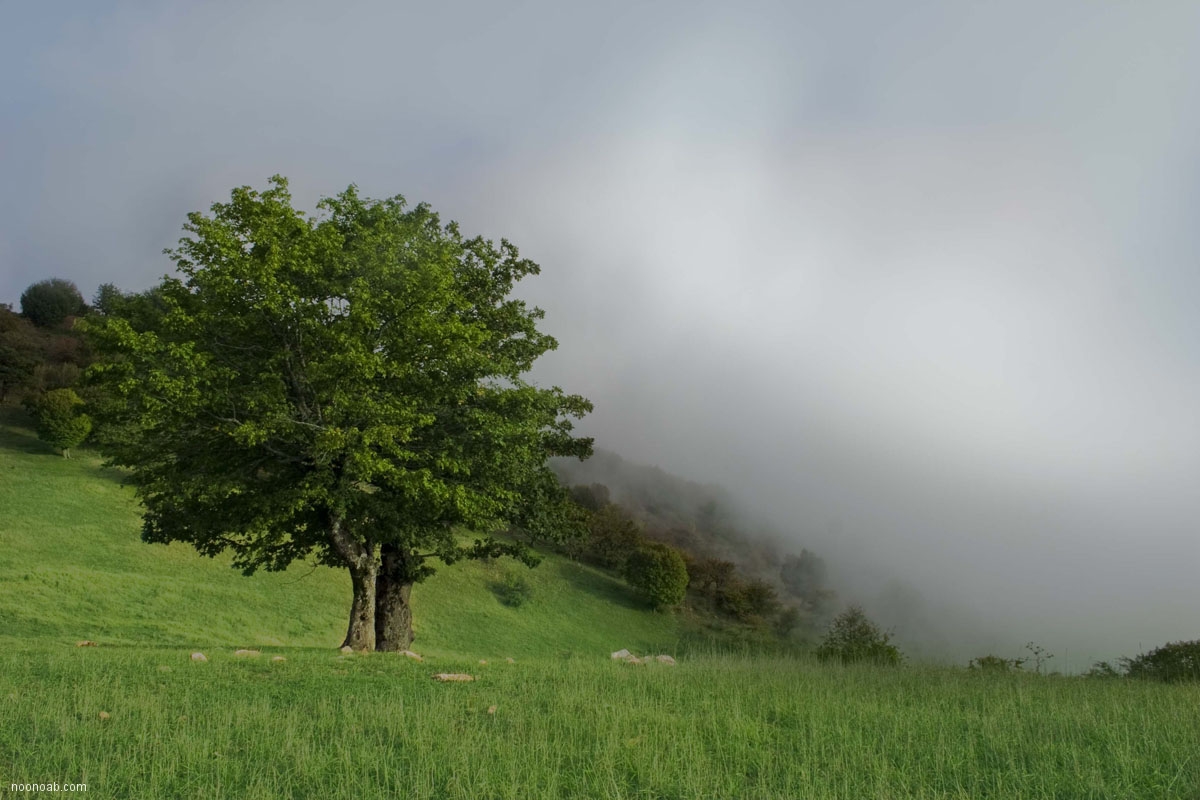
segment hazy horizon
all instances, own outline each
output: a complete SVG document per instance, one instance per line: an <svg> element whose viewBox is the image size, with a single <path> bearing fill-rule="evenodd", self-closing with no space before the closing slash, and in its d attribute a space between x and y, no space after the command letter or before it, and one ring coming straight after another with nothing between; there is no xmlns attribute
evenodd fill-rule
<svg viewBox="0 0 1200 800"><path fill-rule="evenodd" d="M1173 640L1200 639L1200 314L1200 5L1191 3L827 4L622 4L576 10L552 2L406 9L387 3L200 5L97 2L71 10L42 5L12 9L0 38L0 301L16 305L25 286L49 276L74 280L88 298L104 282L142 290L173 268L161 251L178 240L185 215L283 173L303 209L355 182L365 195L425 201L468 233L509 238L544 269L519 291L547 311L543 327L561 342L533 374L596 403L578 430L626 458L729 489L787 533L825 554L849 596L880 607L905 605L892 581L917 589L945 623L946 653L1037 641L1075 668Z"/></svg>

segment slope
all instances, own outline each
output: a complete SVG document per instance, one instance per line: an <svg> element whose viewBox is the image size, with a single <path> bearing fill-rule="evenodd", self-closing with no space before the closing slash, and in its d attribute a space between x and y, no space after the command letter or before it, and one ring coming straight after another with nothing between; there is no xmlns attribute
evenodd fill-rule
<svg viewBox="0 0 1200 800"><path fill-rule="evenodd" d="M103 467L95 455L82 449L68 461L37 440L24 413L0 408L0 642L72 644L86 638L112 645L183 647L218 646L335 647L342 638L350 596L348 576L337 570L302 563L284 572L243 576L223 558L206 559L184 545L148 545L141 542L138 506L131 487L121 485L119 472ZM640 609L622 583L600 572L550 555L533 571L512 562L468 563L445 567L413 591L418 650L475 657L601 653L620 648L673 650L679 636L675 619ZM509 571L517 571L532 588L531 600L517 609L502 605L491 588Z"/></svg>

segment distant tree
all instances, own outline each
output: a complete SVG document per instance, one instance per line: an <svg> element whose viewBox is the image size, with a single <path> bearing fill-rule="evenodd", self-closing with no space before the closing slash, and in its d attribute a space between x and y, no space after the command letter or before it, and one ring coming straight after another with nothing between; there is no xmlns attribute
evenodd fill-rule
<svg viewBox="0 0 1200 800"><path fill-rule="evenodd" d="M598 511L610 503L610 492L607 486L599 483L593 483L589 485L577 485L571 487L570 492L572 499L580 506L591 511Z"/></svg>
<svg viewBox="0 0 1200 800"><path fill-rule="evenodd" d="M689 575L689 589L708 601L714 608L737 580L736 565L729 561L707 557L699 558L691 557L685 562Z"/></svg>
<svg viewBox="0 0 1200 800"><path fill-rule="evenodd" d="M968 664L968 669L991 673L1017 671L1024 665L1026 659L1006 659L1002 657L993 655L986 655L972 659Z"/></svg>
<svg viewBox="0 0 1200 800"><path fill-rule="evenodd" d="M142 292L124 292L110 282L101 285L93 299L92 308L95 313L107 317L118 317L126 320L133 329L140 333L159 329L168 311L167 301L160 287L154 287Z"/></svg>
<svg viewBox="0 0 1200 800"><path fill-rule="evenodd" d="M861 607L851 606L834 619L816 651L817 658L822 661L835 661L845 664L857 662L870 662L883 665L898 665L902 659L902 655L896 646L890 643L890 634L884 632L868 618Z"/></svg>
<svg viewBox="0 0 1200 800"><path fill-rule="evenodd" d="M36 369L42 360L43 345L39 333L29 321L17 315L7 308L2 308L0 312L0 402L4 401L15 391L33 387Z"/></svg>
<svg viewBox="0 0 1200 800"><path fill-rule="evenodd" d="M308 555L349 570L353 594L345 644L357 650L404 649L412 640L411 586L435 572L431 562L511 555L533 563L525 546L487 536L465 546L455 533L458 526L486 533L510 526L547 528L524 501L531 486L545 492L548 456L587 456L592 441L571 436L571 421L592 409L584 398L530 385L523 376L556 341L536 328L543 312L509 296L517 281L540 270L508 243L465 238L423 204L409 209L402 197L365 201L353 187L321 202L315 218L293 209L285 180L276 176L265 192L240 187L208 214L192 213L174 256L181 277L165 279L155 291L166 313L147 331L118 311L94 315L85 325L103 359L91 372L112 399L103 412L122 434L104 445L113 463L127 467L145 508L143 539L149 542L186 541L208 556L228 550L243 571L278 570ZM109 291L103 305L122 302Z"/></svg>
<svg viewBox="0 0 1200 800"><path fill-rule="evenodd" d="M800 627L804 621L803 615L799 609L794 606L784 606L775 617L772 626L775 633L780 639L786 639L790 637L794 631Z"/></svg>
<svg viewBox="0 0 1200 800"><path fill-rule="evenodd" d="M692 528L682 525L677 525L666 527L659 525L647 527L645 534L647 538L667 544L679 550L684 553L699 557L705 555L706 545Z"/></svg>
<svg viewBox="0 0 1200 800"><path fill-rule="evenodd" d="M765 581L758 579L749 579L743 583L742 591L747 617L753 617L764 620L774 615L779 608L779 602L775 588Z"/></svg>
<svg viewBox="0 0 1200 800"><path fill-rule="evenodd" d="M637 523L620 507L610 503L592 513L589 520L587 538L583 540L578 556L585 561L609 569L622 570L628 558L642 546L646 541Z"/></svg>
<svg viewBox="0 0 1200 800"><path fill-rule="evenodd" d="M1167 682L1183 682L1200 681L1200 640L1168 643L1136 657L1122 659L1122 664L1127 675L1132 678L1152 679Z"/></svg>
<svg viewBox="0 0 1200 800"><path fill-rule="evenodd" d="M1123 671L1109 661L1095 661L1091 666L1084 674L1084 677L1096 679L1113 679L1123 677Z"/></svg>
<svg viewBox="0 0 1200 800"><path fill-rule="evenodd" d="M786 592L794 597L811 601L817 597L827 581L827 571L824 561L805 548L799 555L786 555L780 568L780 579Z"/></svg>
<svg viewBox="0 0 1200 800"><path fill-rule="evenodd" d="M70 449L82 443L93 429L91 419L80 411L83 401L72 389L56 389L47 392L38 399L34 406L37 423L37 433L40 439L60 450L65 458L70 458Z"/></svg>
<svg viewBox="0 0 1200 800"><path fill-rule="evenodd" d="M677 605L685 598L688 581L688 573L682 556L675 549L660 543L648 542L629 556L625 569L626 579L639 595L655 608L665 608Z"/></svg>
<svg viewBox="0 0 1200 800"><path fill-rule="evenodd" d="M81 294L73 282L57 278L53 278L35 283L28 287L20 298L22 314L36 326L45 328L59 326L69 317L82 315L86 308Z"/></svg>

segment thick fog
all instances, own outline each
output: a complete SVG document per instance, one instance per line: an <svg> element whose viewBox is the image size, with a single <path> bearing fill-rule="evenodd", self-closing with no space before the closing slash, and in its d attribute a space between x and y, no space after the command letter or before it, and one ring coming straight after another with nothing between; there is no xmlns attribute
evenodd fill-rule
<svg viewBox="0 0 1200 800"><path fill-rule="evenodd" d="M143 289L172 267L160 251L178 238L184 214L282 172L303 208L355 181L365 194L425 200L469 232L509 238L544 268L521 292L546 310L545 328L561 341L534 376L592 398L597 410L580 428L608 449L695 480L722 484L832 565L844 598L859 599L922 651L960 658L1038 641L1070 669L1200 633L1200 146L1200 5L1192 2L880 3L648 4L479 3L406 8L396 3L102 3L9 7L0 39L0 302L16 303L25 285L49 275L75 280L87 296L102 282Z"/></svg>

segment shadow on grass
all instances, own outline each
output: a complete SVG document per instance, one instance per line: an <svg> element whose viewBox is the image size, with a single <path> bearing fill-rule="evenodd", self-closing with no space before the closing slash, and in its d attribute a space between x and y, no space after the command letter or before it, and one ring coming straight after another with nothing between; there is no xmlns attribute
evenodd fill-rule
<svg viewBox="0 0 1200 800"><path fill-rule="evenodd" d="M7 405L0 407L0 449L29 455L62 457L61 452L38 438L35 429L35 424L31 415L19 406ZM98 462L84 465L85 470L95 477L120 483L128 483L128 473L120 468L106 466ZM87 460L91 458L100 458L99 454L89 448L86 444L72 449L72 455L75 460Z"/></svg>
<svg viewBox="0 0 1200 800"><path fill-rule="evenodd" d="M645 604L635 597L627 586L618 580L600 572L572 562L564 562L559 569L559 574L573 586L589 593L602 600L625 608L642 611L647 610Z"/></svg>
<svg viewBox="0 0 1200 800"><path fill-rule="evenodd" d="M34 419L23 409L16 406L0 406L0 448L17 452L36 455L61 455L56 449L38 439L34 427Z"/></svg>

